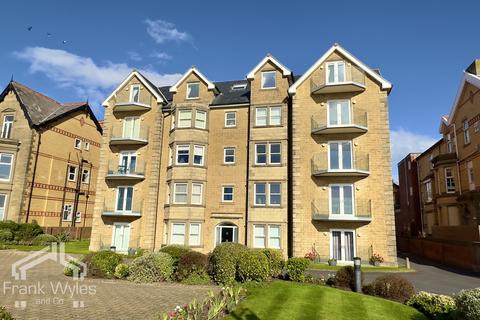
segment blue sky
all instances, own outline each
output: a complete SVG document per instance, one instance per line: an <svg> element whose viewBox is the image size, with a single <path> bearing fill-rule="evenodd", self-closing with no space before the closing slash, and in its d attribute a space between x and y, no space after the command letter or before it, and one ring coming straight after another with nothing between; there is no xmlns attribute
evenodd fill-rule
<svg viewBox="0 0 480 320"><path fill-rule="evenodd" d="M378 1L298 1L281 3L277 1L134 1L11 1L2 4L3 17L0 21L3 38L0 54L0 78L5 86L13 73L15 79L62 102L84 100L88 97L99 117L103 115L98 103L109 94L131 68L142 70L159 85L170 84L191 65L196 65L211 81L242 79L268 51L297 74L301 74L336 41L370 66L380 68L383 76L394 84L390 98L390 120L392 132L392 151L394 164L403 155L411 151L422 151L437 138L440 115L448 113L459 85L462 72L475 58L480 58L480 43L478 39L478 16L480 2L398 1L394 2Z"/></svg>

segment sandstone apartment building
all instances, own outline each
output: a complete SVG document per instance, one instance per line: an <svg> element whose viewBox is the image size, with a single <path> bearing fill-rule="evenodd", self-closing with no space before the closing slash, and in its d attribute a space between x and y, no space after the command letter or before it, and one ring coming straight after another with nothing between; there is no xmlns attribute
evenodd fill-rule
<svg viewBox="0 0 480 320"><path fill-rule="evenodd" d="M480 248L478 244L480 237L479 221L480 217L480 78L480 60L475 60L464 73L456 98L449 115L442 116L439 130L442 138L422 153L413 157L411 163L411 170L416 170L418 177L417 185L420 192L420 200L416 209L412 208L421 218L420 224L421 230L420 234L425 237L421 243L416 240L399 240L399 246L404 247L410 245L418 254L422 254L445 263L478 271L480 267ZM399 215L406 215L405 209L403 205ZM404 192L404 188L401 181L400 190Z"/></svg>
<svg viewBox="0 0 480 320"><path fill-rule="evenodd" d="M133 71L104 102L105 114L91 246L91 250L113 247L124 252L131 248L158 249L167 244L182 244L208 253L218 244L224 242L239 242L255 248L277 248L289 255L302 256L315 249L322 259L335 258L341 262L349 262L357 255L367 260L373 252L383 255L387 263L396 264L395 237L391 179L387 98L392 86L378 72L368 67L336 43L301 76L294 75L291 70L270 55L261 60L242 80L213 82L195 67L190 68L174 86L157 88L138 71Z"/></svg>
<svg viewBox="0 0 480 320"><path fill-rule="evenodd" d="M100 149L101 128L87 102L62 104L15 81L11 81L0 95L0 220L11 220L17 222L36 222L43 227L91 227Z"/></svg>

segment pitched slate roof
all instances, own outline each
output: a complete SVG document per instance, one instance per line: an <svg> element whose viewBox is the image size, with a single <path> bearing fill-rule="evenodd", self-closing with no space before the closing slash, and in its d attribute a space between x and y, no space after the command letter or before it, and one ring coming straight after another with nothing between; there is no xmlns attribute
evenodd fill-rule
<svg viewBox="0 0 480 320"><path fill-rule="evenodd" d="M62 104L26 86L15 81L11 81L5 89L0 95L0 101L2 101L8 92L13 91L24 111L25 115L31 124L31 125L39 127L45 125L50 122L57 120L73 112L84 110L88 112L90 116L97 126L97 129L102 133L102 129L88 103L89 102L79 102Z"/></svg>

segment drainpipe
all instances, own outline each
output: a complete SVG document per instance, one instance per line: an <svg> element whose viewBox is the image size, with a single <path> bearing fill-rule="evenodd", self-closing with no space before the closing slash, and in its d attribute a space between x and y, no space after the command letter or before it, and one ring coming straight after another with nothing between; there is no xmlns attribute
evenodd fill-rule
<svg viewBox="0 0 480 320"><path fill-rule="evenodd" d="M40 145L41 143L41 133L42 132L38 131L38 137L37 148L35 158L35 163L33 171L33 175L30 190L30 192L28 204L26 216L26 223L30 222L29 221L30 212L32 199L33 192L35 180L36 173L38 161Z"/></svg>
<svg viewBox="0 0 480 320"><path fill-rule="evenodd" d="M251 110L252 106L250 104L248 109L248 113L247 142L246 150L247 154L247 159L246 168L247 166L246 175L246 191L245 212L245 238L244 243L247 247L248 245L248 221L249 199L249 189L250 183L249 185L250 157L250 148L251 114Z"/></svg>
<svg viewBox="0 0 480 320"><path fill-rule="evenodd" d="M163 114L161 106L159 111L162 115L162 122L163 124L161 128L160 143L161 143L160 152L160 160L158 178L158 184L157 195L160 188L160 183L162 164L163 147L163 135L165 123L165 120ZM155 209L155 214L153 238L153 253L155 250L156 243L157 227L158 213L159 209L158 208L159 204L158 197L156 202ZM146 165L146 161L144 165L144 171L146 166Z"/></svg>
<svg viewBox="0 0 480 320"><path fill-rule="evenodd" d="M462 189L460 176L459 161L458 143L457 139L456 126L454 122L453 124L455 140L455 146L457 158L456 163L458 186L459 186L458 191L459 189L459 195L463 194L462 193Z"/></svg>

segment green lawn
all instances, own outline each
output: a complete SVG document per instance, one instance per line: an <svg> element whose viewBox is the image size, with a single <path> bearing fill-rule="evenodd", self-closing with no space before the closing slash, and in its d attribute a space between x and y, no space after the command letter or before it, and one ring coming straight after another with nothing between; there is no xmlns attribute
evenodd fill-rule
<svg viewBox="0 0 480 320"><path fill-rule="evenodd" d="M71 254L81 254L85 255L89 253L88 247L89 249L90 240L82 240L80 241L76 241L66 242L65 245L65 252ZM21 251L37 251L42 249L46 246L36 246L14 245L3 245L4 250L5 249L13 249Z"/></svg>
<svg viewBox="0 0 480 320"><path fill-rule="evenodd" d="M425 316L413 308L397 303L379 298L318 285L303 284L283 281L277 281L267 284L247 287L248 293L247 299L241 303L237 309L225 319L234 320L240 319L249 320L263 319L268 320L272 319L279 320L311 319L320 320L353 320L385 320L428 320Z"/></svg>
<svg viewBox="0 0 480 320"><path fill-rule="evenodd" d="M362 265L361 269L362 269L363 272L387 272L391 273L398 272L415 272L415 270L413 269L408 269L405 267L395 267L379 266L377 267L369 265ZM311 263L308 269L312 269L328 271L336 271L342 267L341 265L334 266L330 266L327 264L315 263Z"/></svg>

